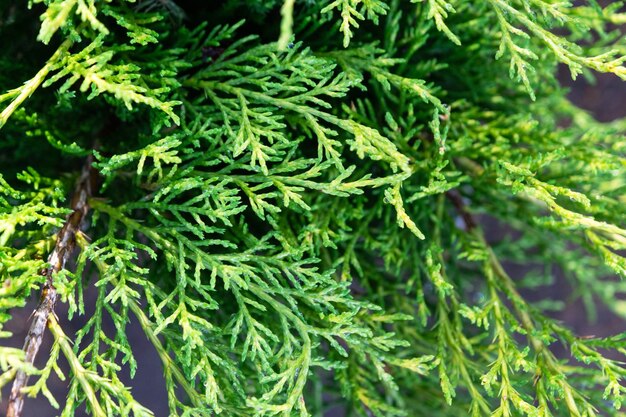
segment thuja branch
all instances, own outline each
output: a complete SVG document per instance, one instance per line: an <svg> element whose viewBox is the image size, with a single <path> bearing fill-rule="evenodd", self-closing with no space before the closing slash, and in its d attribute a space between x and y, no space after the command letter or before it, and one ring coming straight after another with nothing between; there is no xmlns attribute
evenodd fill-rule
<svg viewBox="0 0 626 417"><path fill-rule="evenodd" d="M547 402L545 387L546 383L546 373L561 376L556 383L565 399L566 405L571 414L577 416L581 415L581 409L586 410L594 409L592 405L583 397L578 394L575 389L565 378L565 370L551 351L546 343L539 335L540 330L536 323L542 323L551 327L558 333L560 327L547 320L534 310L524 299L518 291L512 278L506 271L492 248L488 243L477 221L467 209L462 197L455 189L446 193L447 197L452 203L465 224L467 232L474 236L486 252L486 258L484 262L485 273L493 299L498 300L497 292L500 291L506 295L526 334L528 340L537 357L537 367L535 379L535 390L538 401L543 408ZM506 351L506 345L503 339L507 337L502 309L506 308L498 302L494 302L494 308L497 329L501 332L498 338L503 358ZM588 349L591 355L598 355L595 351L584 345L582 349ZM501 378L506 379L507 370L504 364ZM608 368L612 365L604 365Z"/></svg>
<svg viewBox="0 0 626 417"><path fill-rule="evenodd" d="M54 308L58 298L58 294L53 282L53 276L64 269L74 250L77 234L90 209L88 199L93 196L97 186L97 173L92 166L93 157L89 156L86 161L71 200L72 213L68 215L64 225L57 235L55 246L48 259L48 268L41 272L47 277L42 290L40 302L32 316L32 323L30 327L24 344L25 362L32 365L40 348L46 326L54 312ZM24 394L21 390L26 387L29 377L25 371L19 370L16 374L8 402L7 417L20 417L24 403Z"/></svg>
<svg viewBox="0 0 626 417"><path fill-rule="evenodd" d="M48 319L48 326L56 341L60 346L65 357L68 361L73 374L85 393L87 400L91 407L94 416L99 417L106 417L106 414L100 405L94 389L86 377L88 370L84 369L79 360L74 352L68 337L64 333L55 316L51 315Z"/></svg>
<svg viewBox="0 0 626 417"><path fill-rule="evenodd" d="M157 352L162 363L166 378L173 376L176 381L194 406L201 407L203 402L201 396L195 391L190 383L181 370L169 354L166 347L158 337L154 330L155 327L143 310L141 306L136 302L129 300L128 306L137 319L148 340L152 343ZM94 258L93 262L97 268L101 275L106 275L109 266L99 258ZM80 250L84 250L90 245L83 233L78 233L75 238ZM99 202L93 200L91 205L95 205ZM117 280L113 280L113 284L118 285Z"/></svg>
<svg viewBox="0 0 626 417"><path fill-rule="evenodd" d="M513 281L499 261L491 247L487 242L478 222L475 218L468 210L461 194L456 190L446 191L446 196L452 203L456 211L462 219L467 231L477 238L487 252L487 266L501 281L501 286L505 292L513 301L513 308L519 316L522 324L528 332L534 347L538 352L543 350L543 344L537 339L532 337L535 327L533 321L528 312L531 308L525 304L522 297L518 292ZM519 308L521 303L525 308Z"/></svg>
<svg viewBox="0 0 626 417"><path fill-rule="evenodd" d="M25 100L33 94L38 87L42 84L46 77L58 62L73 44L73 40L70 38L63 42L47 62L37 73L34 77L29 80L21 87L11 90L0 96L0 102L13 98L11 102L0 114L0 128L2 128L9 118Z"/></svg>

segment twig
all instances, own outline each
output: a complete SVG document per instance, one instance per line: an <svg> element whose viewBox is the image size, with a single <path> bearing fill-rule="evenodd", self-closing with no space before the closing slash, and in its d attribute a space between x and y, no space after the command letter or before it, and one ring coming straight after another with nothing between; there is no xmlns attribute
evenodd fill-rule
<svg viewBox="0 0 626 417"><path fill-rule="evenodd" d="M501 281L502 288L512 302L513 308L518 315L524 328L528 331L528 336L537 352L542 352L544 348L543 342L534 336L535 325L527 310L519 308L519 303L514 300L523 300L522 296L518 292L512 279L505 270L486 239L475 218L469 213L460 193L455 190L446 191L446 196L453 204L458 213L462 218L468 232L473 232L487 251L488 255L488 262L491 269Z"/></svg>
<svg viewBox="0 0 626 417"><path fill-rule="evenodd" d="M23 349L25 353L25 363L33 365L42 341L46 326L51 314L54 314L54 308L58 298L58 294L53 283L53 276L64 268L71 256L75 246L75 237L87 215L89 211L88 199L92 197L97 188L98 177L97 172L92 166L93 157L89 156L86 161L72 197L71 204L72 213L68 216L64 225L57 236L55 247L48 259L49 267L42 272L46 277L46 281L43 287L39 304L32 316L32 322L27 335ZM28 382L29 375L22 370L18 370L12 387L8 402L7 417L20 417L24 403L24 394L22 390Z"/></svg>
<svg viewBox="0 0 626 417"><path fill-rule="evenodd" d="M23 86L15 89L3 95L5 97L9 96L15 92L16 97L12 101L0 114L0 129L4 126L10 117L15 111L26 99L32 95L37 88L42 84L46 77L58 62L69 49L72 45L74 41L70 38L63 42L57 50L43 67L38 72L33 78L25 82Z"/></svg>
<svg viewBox="0 0 626 417"><path fill-rule="evenodd" d="M461 195L458 191L454 190L450 190L445 193L447 198L451 201L458 213L462 218L468 232L471 231L477 227L477 223L472 214L468 211Z"/></svg>

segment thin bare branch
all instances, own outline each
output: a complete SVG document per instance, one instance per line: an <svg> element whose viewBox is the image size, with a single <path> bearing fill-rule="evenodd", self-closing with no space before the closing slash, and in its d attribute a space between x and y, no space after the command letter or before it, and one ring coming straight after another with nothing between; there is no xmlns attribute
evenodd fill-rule
<svg viewBox="0 0 626 417"><path fill-rule="evenodd" d="M71 204L73 211L68 217L63 227L58 234L55 246L48 259L49 267L41 272L46 275L46 281L43 287L39 304L32 316L32 322L27 335L23 349L25 353L25 361L32 365L40 348L47 323L51 314L54 314L54 308L58 298L58 294L53 283L53 275L64 269L74 251L76 233L80 231L89 210L88 200L97 189L98 183L97 171L92 167L93 157L89 156L86 161L72 197ZM28 383L29 375L20 369L16 374L8 402L7 417L20 417L24 403L24 394L22 390Z"/></svg>
<svg viewBox="0 0 626 417"><path fill-rule="evenodd" d="M467 209L462 196L457 190L451 190L446 193L446 197L451 201L459 215L460 215L465 225L467 231L471 231L476 228L478 224L473 216Z"/></svg>

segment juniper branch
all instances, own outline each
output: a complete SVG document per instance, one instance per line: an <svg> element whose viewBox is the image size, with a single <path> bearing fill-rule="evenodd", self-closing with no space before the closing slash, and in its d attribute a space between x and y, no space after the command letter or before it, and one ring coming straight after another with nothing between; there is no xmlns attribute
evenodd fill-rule
<svg viewBox="0 0 626 417"><path fill-rule="evenodd" d="M554 264L574 283L574 295L593 308L596 298L621 317L626 317L625 284L606 275L611 271L626 276L626 237L624 120L602 125L569 102L555 75L561 62L575 75L591 69L624 76L625 45L608 24L625 20L617 2L605 8L539 0L489 0L478 5L448 0L324 0L320 1L254 0L176 6L176 0L142 0L138 5L90 0L32 0L45 9L38 39L47 45L73 45L56 57L51 47L36 46L26 6L0 7L0 31L13 39L0 58L0 129L0 339L11 335L2 328L35 288L43 293L24 350L0 346L0 387L15 380L12 417L19 417L24 396L44 395L66 417L83 410L96 417L147 417L165 413L142 404L123 380L140 369L130 335L132 321L138 322L160 358L170 416L196 417L217 414L262 417L322 415L329 406L355 416L456 415L617 417L626 392L626 369L602 351L625 354L624 337L582 338L544 313L561 300L526 301L525 290L548 284ZM91 153L77 139L104 126L94 164L102 180L96 199L84 181L69 209L59 167L70 158ZM53 312L57 297L87 320L70 343ZM70 386L63 405L53 397L51 375L65 358ZM92 312L85 312L81 275L90 263L98 292ZM499 242L487 242L484 223L491 218L516 234ZM55 339L40 372L32 364L45 331ZM282 16L279 43L262 25ZM508 271L510 263L531 264L530 274L517 277ZM88 210L94 210L89 243L80 227ZM550 351L559 339L573 356L569 361ZM23 85L22 69L30 68L35 78ZM122 125L111 135L107 117Z"/></svg>
<svg viewBox="0 0 626 417"><path fill-rule="evenodd" d="M58 294L53 282L54 275L64 269L74 250L76 240L75 238L89 211L88 199L93 195L97 187L97 171L92 167L93 157L89 156L86 161L72 197L71 204L72 213L69 214L63 227L58 233L55 246L48 259L49 267L42 272L46 277L46 281L43 287L39 304L31 316L33 320L28 332L23 349L25 353L25 362L32 366L41 345L46 325L49 320L50 316L54 314L54 308L58 298ZM17 370L8 402L7 417L17 417L21 415L24 402L22 389L27 386L29 375L23 370Z"/></svg>
<svg viewBox="0 0 626 417"><path fill-rule="evenodd" d="M47 62L37 73L34 77L29 80L21 87L12 90L0 96L0 102L10 98L14 98L11 102L0 114L0 128L2 128L10 117L28 97L30 97L44 81L50 72L58 62L67 52L74 42L71 38L63 42Z"/></svg>
<svg viewBox="0 0 626 417"><path fill-rule="evenodd" d="M530 344L539 358L538 362L553 373L559 375L564 373L561 365L545 343L538 334L539 329L535 323L542 319L525 300L518 291L512 278L506 271L492 248L488 243L474 216L468 211L461 195L455 189L445 194L453 204L457 212L461 216L467 231L477 238L486 251L487 257L485 261L485 266L491 290L494 294L498 290L502 291L511 302L512 309L519 319L521 325L525 330ZM579 407L591 407L584 397L579 396L564 377L558 384L565 398L567 407L572 415L580 415ZM499 304L495 303L494 308L498 317L502 320ZM537 397L541 397L542 384L536 384ZM535 378L536 383L542 377L541 372L537 371ZM591 354L597 353L590 349ZM499 282L493 282L495 277ZM550 325L558 327L555 323Z"/></svg>

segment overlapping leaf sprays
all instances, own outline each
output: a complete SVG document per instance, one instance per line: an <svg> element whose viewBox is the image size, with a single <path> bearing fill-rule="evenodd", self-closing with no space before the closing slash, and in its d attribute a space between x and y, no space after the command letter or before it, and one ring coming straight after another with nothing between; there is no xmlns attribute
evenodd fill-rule
<svg viewBox="0 0 626 417"><path fill-rule="evenodd" d="M0 34L12 39L0 56L0 103L0 225L1 323L45 287L54 288L73 316L90 311L87 323L76 335L66 335L65 317L47 320L55 341L44 368L37 371L20 350L0 347L0 386L8 386L16 375L32 375L25 395L45 394L63 417L71 416L84 405L95 416L153 415L119 378L123 364L136 373L136 353L128 340L128 323L137 321L160 357L171 415L320 416L335 406L362 416L428 415L563 416L619 415L625 370L608 352L623 353L622 338L582 338L546 315L545 304L530 304L520 293L520 287L549 283L551 266L560 266L592 312L597 299L623 316L623 284L613 278L626 270L624 216L624 123L600 124L568 102L554 77L558 63L567 64L573 76L599 71L624 76L624 40L608 26L626 21L617 3L603 9L594 2L578 6L548 1L490 1L479 3L434 1L231 1L224 4L177 4L173 1L107 2L56 0L0 8ZM72 192L85 158L93 158L103 184L97 196L86 200L93 213L88 230L74 235L73 261L45 278L46 260L63 235ZM67 398L52 398L47 383L63 357L69 362ZM502 242L488 242L482 230L483 219L497 219L517 236ZM504 261L543 266L548 273L511 278ZM551 349L558 340L570 350L572 358L556 358ZM84 291L95 291L95 305L85 308ZM102 322L111 319L116 331L106 331Z"/></svg>

